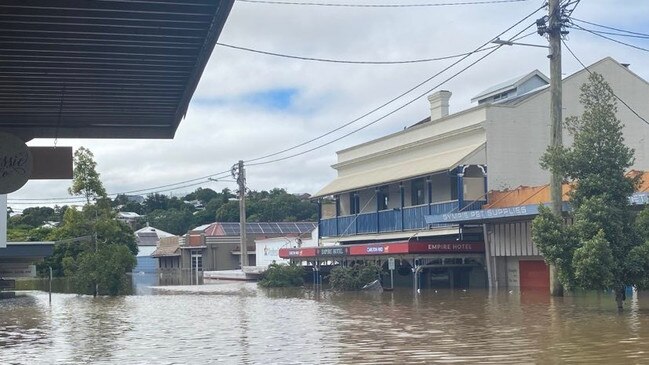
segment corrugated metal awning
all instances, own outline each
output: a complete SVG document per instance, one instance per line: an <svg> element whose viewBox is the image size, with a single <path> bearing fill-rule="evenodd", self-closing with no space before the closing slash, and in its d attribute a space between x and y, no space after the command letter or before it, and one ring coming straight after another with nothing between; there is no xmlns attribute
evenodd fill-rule
<svg viewBox="0 0 649 365"><path fill-rule="evenodd" d="M424 158L414 159L407 162L387 166L377 169L338 177L314 195L314 197L320 197L359 189L368 187L381 185L447 170L460 164L467 159L484 150L485 143L470 145L460 148L428 156Z"/></svg>
<svg viewBox="0 0 649 365"><path fill-rule="evenodd" d="M112 0L91 1L71 0L0 0L0 130L19 136L26 140L36 138L172 138L187 109L189 102L231 9L234 0L140 0L134 1Z"/></svg>

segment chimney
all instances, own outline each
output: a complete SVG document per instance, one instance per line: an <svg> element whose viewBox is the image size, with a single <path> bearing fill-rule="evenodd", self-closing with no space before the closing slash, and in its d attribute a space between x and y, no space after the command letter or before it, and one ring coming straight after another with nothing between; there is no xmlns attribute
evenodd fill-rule
<svg viewBox="0 0 649 365"><path fill-rule="evenodd" d="M452 94L450 91L442 90L427 96L430 103L431 117L431 122L449 115L449 101Z"/></svg>

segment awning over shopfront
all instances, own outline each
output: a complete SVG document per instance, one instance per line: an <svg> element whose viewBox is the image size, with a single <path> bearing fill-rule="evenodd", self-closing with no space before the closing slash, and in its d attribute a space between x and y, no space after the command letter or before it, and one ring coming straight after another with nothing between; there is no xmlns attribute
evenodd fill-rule
<svg viewBox="0 0 649 365"><path fill-rule="evenodd" d="M395 255L418 254L445 254L468 253L484 253L484 242L452 241L418 241L414 242L402 241L391 242L340 246L295 248L281 248L279 251L279 257L287 259L302 258L306 259L311 258L316 258L321 259L360 256Z"/></svg>
<svg viewBox="0 0 649 365"><path fill-rule="evenodd" d="M451 169L462 163L466 160L480 153L484 154L485 143L474 145L469 145L465 147L444 152L422 158L410 160L406 162L386 166L373 170L360 173L341 176L337 178L314 195L314 197L320 197L367 187L381 185L402 180L439 172Z"/></svg>
<svg viewBox="0 0 649 365"><path fill-rule="evenodd" d="M68 0L1 0L0 8L0 130L17 136L26 141L35 138L172 138L189 105L190 100L224 25L234 0L149 0L127 1L110 0L94 1Z"/></svg>
<svg viewBox="0 0 649 365"><path fill-rule="evenodd" d="M530 218L539 214L539 206L543 205L550 208L551 203L545 203L541 204L533 204L476 210L465 211L435 215L426 215L424 218L427 224L438 224L442 223L453 224L468 224L473 223L478 224L503 220L513 220ZM638 192L629 197L629 204L633 206L643 206L649 204L649 192ZM562 205L562 212L568 212L571 210L569 203L564 201Z"/></svg>

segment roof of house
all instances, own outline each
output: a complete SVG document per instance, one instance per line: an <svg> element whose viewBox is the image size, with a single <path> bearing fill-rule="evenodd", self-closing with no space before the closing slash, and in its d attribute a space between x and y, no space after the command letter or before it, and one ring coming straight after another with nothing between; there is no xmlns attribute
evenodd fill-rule
<svg viewBox="0 0 649 365"><path fill-rule="evenodd" d="M181 255L180 251L180 247L178 245L174 246L162 246L157 248L151 255L153 257L170 257L179 256Z"/></svg>
<svg viewBox="0 0 649 365"><path fill-rule="evenodd" d="M117 215L118 218L128 219L132 219L139 218L142 216L137 213L133 212L118 212Z"/></svg>
<svg viewBox="0 0 649 365"><path fill-rule="evenodd" d="M38 138L172 138L186 110L235 0L196 0L178 1L156 0L120 1L69 1L31 0L3 2L0 54L0 130L16 135L25 140Z"/></svg>
<svg viewBox="0 0 649 365"><path fill-rule="evenodd" d="M156 246L160 240L160 238L173 237L174 235L170 233L151 227L147 226L135 232L137 242L138 246Z"/></svg>
<svg viewBox="0 0 649 365"><path fill-rule="evenodd" d="M246 230L247 234L258 235L298 235L311 232L317 227L317 223L313 222L246 222ZM203 231L206 236L240 236L240 224L232 222L216 222L211 224Z"/></svg>
<svg viewBox="0 0 649 365"><path fill-rule="evenodd" d="M535 70L531 72L521 76L516 77L493 86L484 90L475 96L471 100L472 102L489 97L502 92L514 89L518 87L529 80L535 77L538 77L549 83L550 79L538 70Z"/></svg>

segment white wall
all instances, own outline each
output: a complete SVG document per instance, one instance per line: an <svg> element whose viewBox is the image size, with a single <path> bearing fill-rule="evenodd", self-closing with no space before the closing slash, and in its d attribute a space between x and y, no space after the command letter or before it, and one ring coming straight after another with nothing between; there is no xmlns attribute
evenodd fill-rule
<svg viewBox="0 0 649 365"><path fill-rule="evenodd" d="M296 237L280 237L278 238L274 238L255 241L256 249L256 266L266 267L274 262L279 263L289 263L290 260L279 258L279 248L290 248L297 247ZM315 239L302 239L302 247L312 247L317 246L317 235Z"/></svg>
<svg viewBox="0 0 649 365"><path fill-rule="evenodd" d="M550 98L549 91L545 90L513 107L492 105L487 112L487 148L488 186L490 190L501 190L507 188L515 188L521 185L533 186L547 184L550 175L539 166L539 161L549 142L550 120L549 112ZM649 116L649 84L613 60L607 58L588 68L592 71L602 74L617 95L625 101L641 115ZM635 163L633 167L640 170L649 170L649 143L644 142L649 135L649 127L622 104L618 102L618 110L617 117L626 125L623 131L626 144L635 150ZM588 72L582 71L563 80L563 117L582 115L583 108L579 102L580 88L588 80ZM565 145L570 145L573 139L564 128L563 139Z"/></svg>

